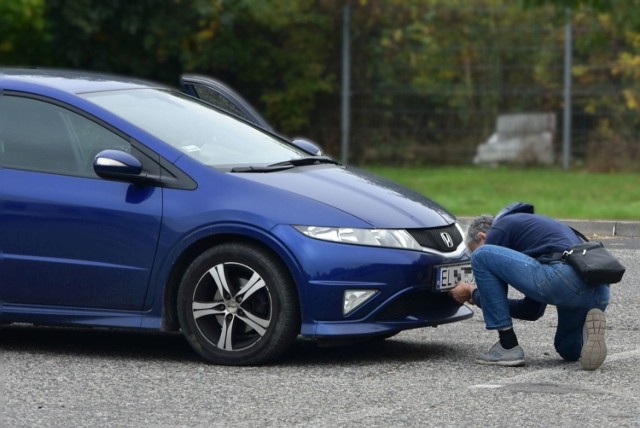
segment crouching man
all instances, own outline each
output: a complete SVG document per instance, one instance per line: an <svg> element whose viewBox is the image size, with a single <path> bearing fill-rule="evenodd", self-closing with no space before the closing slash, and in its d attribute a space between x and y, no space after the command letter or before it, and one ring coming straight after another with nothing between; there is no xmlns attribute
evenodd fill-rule
<svg viewBox="0 0 640 428"><path fill-rule="evenodd" d="M601 366L607 355L605 337L606 320L604 312L609 302L610 290L607 284L595 286L585 284L571 266L559 260L557 255L582 241L570 227L553 219L535 214L531 205L516 203L506 208L497 216L482 216L475 219L469 227L466 238L467 247L471 251L472 266L476 285L461 283L449 293L459 302L469 302L481 307L487 330L498 330L499 340L489 351L478 358L477 363L506 366L521 366L525 364L524 352L518 341L513 326L512 319L536 320L542 316L548 303L557 307L558 322L554 343L556 350L562 358L568 361L580 360L583 370L594 370ZM515 288L525 296L521 299L508 299L508 286Z"/></svg>

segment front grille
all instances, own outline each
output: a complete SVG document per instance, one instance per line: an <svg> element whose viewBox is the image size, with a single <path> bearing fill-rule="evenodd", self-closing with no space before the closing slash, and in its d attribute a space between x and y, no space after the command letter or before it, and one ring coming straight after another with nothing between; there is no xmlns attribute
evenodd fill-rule
<svg viewBox="0 0 640 428"><path fill-rule="evenodd" d="M456 225L452 223L452 225L440 228L420 229L406 229L416 241L423 247L430 248L445 253L454 252L462 242L463 239L462 235Z"/></svg>

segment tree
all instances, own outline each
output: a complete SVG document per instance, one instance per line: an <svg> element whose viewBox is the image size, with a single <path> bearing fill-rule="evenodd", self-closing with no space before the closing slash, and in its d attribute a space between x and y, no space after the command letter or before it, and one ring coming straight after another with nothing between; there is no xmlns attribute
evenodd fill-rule
<svg viewBox="0 0 640 428"><path fill-rule="evenodd" d="M491 135L498 114L528 111L560 112L562 105L562 82L564 30L567 8L571 8L574 25L574 107L576 148L584 153L587 141L620 140L636 148L640 125L640 0L430 0L261 0L109 0L0 0L0 61L4 64L77 68L134 75L177 85L180 74L186 71L211 75L228 83L262 111L275 128L287 135L304 134L317 141L333 154L339 153L342 6L349 1L351 6L352 155L353 162L467 163L474 154L476 145Z"/></svg>
<svg viewBox="0 0 640 428"><path fill-rule="evenodd" d="M557 16L566 16L567 10L571 11L574 29L574 63L572 73L575 84L573 103L581 119L591 124L589 133L582 136L582 140L588 142L587 162L592 168L606 170L636 168L640 157L640 142L637 137L640 133L640 53L640 0L609 1L601 0L565 0L561 1L539 0L523 0L526 7L534 8L549 4L555 7Z"/></svg>
<svg viewBox="0 0 640 428"><path fill-rule="evenodd" d="M26 65L34 58L43 55L46 36L44 31L45 23L44 15L45 7L44 0L0 0L0 63L7 65Z"/></svg>
<svg viewBox="0 0 640 428"><path fill-rule="evenodd" d="M341 38L336 33L336 21L340 16L340 8L335 8L333 1L310 2L269 0L260 1L241 0L225 3L221 13L217 37L199 38L196 42L195 53L186 65L187 69L216 75L238 89L250 99L257 101L267 118L276 124L278 129L285 133L299 132L308 128L318 97L336 90L335 81L334 55Z"/></svg>
<svg viewBox="0 0 640 428"><path fill-rule="evenodd" d="M115 72L151 78L175 85L185 62L190 60L191 48L197 40L215 29L222 1L200 0L185 1L175 0L158 1L154 0L111 0L107 2L98 0L48 0L46 14L48 31L51 35L49 65Z"/></svg>

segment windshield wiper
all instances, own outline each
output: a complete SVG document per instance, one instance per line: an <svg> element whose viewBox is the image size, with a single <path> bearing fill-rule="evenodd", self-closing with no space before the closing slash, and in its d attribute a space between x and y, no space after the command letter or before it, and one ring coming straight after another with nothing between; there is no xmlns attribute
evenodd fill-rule
<svg viewBox="0 0 640 428"><path fill-rule="evenodd" d="M273 172L285 170L290 169L294 167L293 165L279 165L275 165L263 166L241 166L232 168L229 172L243 172L241 173L247 172L251 173L253 172L257 173L264 172Z"/></svg>
<svg viewBox="0 0 640 428"><path fill-rule="evenodd" d="M340 165L340 163L333 159L327 156L312 156L308 157L305 157L283 161L268 166L270 167L289 166L302 166L320 164L333 164Z"/></svg>
<svg viewBox="0 0 640 428"><path fill-rule="evenodd" d="M249 173L272 172L286 170L294 167L321 164L333 164L340 165L340 163L329 157L325 156L309 156L311 157L306 157L288 160L276 163L266 166L240 166L232 168L230 172L245 173L249 172Z"/></svg>

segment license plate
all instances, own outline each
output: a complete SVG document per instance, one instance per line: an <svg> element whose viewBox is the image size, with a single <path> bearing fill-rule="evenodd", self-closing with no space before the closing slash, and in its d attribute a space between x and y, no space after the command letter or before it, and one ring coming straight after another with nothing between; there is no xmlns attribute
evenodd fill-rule
<svg viewBox="0 0 640 428"><path fill-rule="evenodd" d="M475 283L474 277L470 263L462 263L458 264L436 266L436 291L444 291L453 288L461 282L471 283Z"/></svg>

